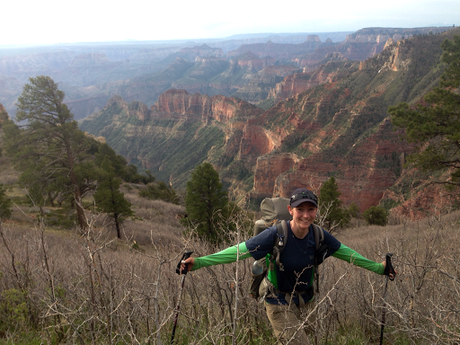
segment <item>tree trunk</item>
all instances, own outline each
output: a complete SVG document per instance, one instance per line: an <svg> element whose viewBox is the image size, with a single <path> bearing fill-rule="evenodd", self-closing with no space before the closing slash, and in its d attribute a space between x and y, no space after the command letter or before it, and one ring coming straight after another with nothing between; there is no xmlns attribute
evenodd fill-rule
<svg viewBox="0 0 460 345"><path fill-rule="evenodd" d="M114 213L114 218L117 234L117 238L121 239L121 233L120 226L118 218L118 214L116 213Z"/></svg>
<svg viewBox="0 0 460 345"><path fill-rule="evenodd" d="M69 139L65 137L64 142L67 156L67 160L70 168L69 175L73 189L74 198L77 215L77 219L81 230L83 232L87 229L87 225L84 213L80 191L77 177L74 171L74 161L70 144Z"/></svg>

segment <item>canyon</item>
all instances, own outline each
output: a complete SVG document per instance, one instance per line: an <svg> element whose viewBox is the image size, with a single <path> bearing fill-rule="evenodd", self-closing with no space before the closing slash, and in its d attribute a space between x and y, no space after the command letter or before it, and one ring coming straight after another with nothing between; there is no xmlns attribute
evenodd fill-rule
<svg viewBox="0 0 460 345"><path fill-rule="evenodd" d="M441 53L440 44L451 32L445 35L421 36L396 41L392 38L387 39L380 53L363 61L333 58L313 70L284 69L287 75L270 90L270 95L276 100L273 106L263 110L242 99L220 95L210 96L179 89L168 90L160 95L155 103L149 107L144 104L140 113L133 112L135 102L129 103L118 96L111 101L119 102L118 110L109 105L81 122L81 128L95 135L102 135L117 152L148 169L158 178L169 182L176 188L183 188L191 171L200 162L209 161L216 167L231 197L242 205L256 206L262 198L269 196L287 196L296 187L308 187L318 192L321 185L331 176L335 176L345 207L355 202L361 211L383 202L394 202L395 211L416 218L424 214L423 209L429 209L428 199L423 193L412 199L405 187L394 187L407 184L408 172L404 169L405 157L412 152L413 146L401 140L402 130L394 128L387 112L388 107L401 101L410 102L417 101L438 79L441 72L432 70ZM414 64L421 56L426 60L426 64ZM261 70L279 68L279 66L267 66ZM415 213L414 204L420 210Z"/></svg>
<svg viewBox="0 0 460 345"><path fill-rule="evenodd" d="M97 137L102 136L115 151L140 168L150 170L157 179L170 183L174 188L183 189L193 169L206 160L216 167L231 198L244 207L257 207L261 199L268 196L287 196L296 187L307 187L319 192L320 185L333 175L338 183L344 207L356 202L361 211L380 203L392 203L396 213L414 218L423 216L432 201L421 189L407 190L412 174L404 167L405 159L414 147L401 140L402 131L393 127L386 109L399 102L416 102L437 83L443 70L436 68L441 52L440 44L444 38L451 38L457 29L431 35L412 30L380 30L374 28L350 34L341 43L309 34L302 43L276 42L248 42L231 51L209 44L159 51L158 64L146 63L152 51L138 52L138 73L144 65L150 72L159 66L165 66L153 73L140 74L124 80L106 72L110 69L122 77L131 63L124 59L113 63L107 54L88 52L66 59L72 62L57 74L63 76L77 74L76 66L85 67L76 80L79 86L61 83L62 88L70 98L65 100L78 119L81 129ZM0 82L16 85L13 77L1 77ZM104 82L92 84L98 77Z"/></svg>

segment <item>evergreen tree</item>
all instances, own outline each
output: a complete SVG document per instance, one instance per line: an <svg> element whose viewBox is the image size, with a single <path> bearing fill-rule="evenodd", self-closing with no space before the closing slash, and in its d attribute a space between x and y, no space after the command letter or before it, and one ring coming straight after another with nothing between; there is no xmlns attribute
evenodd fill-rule
<svg viewBox="0 0 460 345"><path fill-rule="evenodd" d="M11 214L11 209L12 203L9 197L6 195L5 190L2 184L0 184L0 219L2 220L10 218Z"/></svg>
<svg viewBox="0 0 460 345"><path fill-rule="evenodd" d="M447 186L456 187L460 186L460 95L458 89L460 85L460 35L453 36L453 41L445 40L442 45L444 52L441 59L447 66L441 78L440 86L435 88L424 96L423 101L413 106L403 103L389 108L393 125L406 129L406 140L416 143L418 150L408 157L408 162L413 163L422 170L428 172L442 171L449 169L452 177L447 181L439 181Z"/></svg>
<svg viewBox="0 0 460 345"><path fill-rule="evenodd" d="M320 190L319 203L320 215L322 219L324 224L328 230L333 230L334 228L346 226L349 222L349 217L347 211L342 209L342 202L339 198L341 193L338 189L338 185L334 177L332 175L322 186Z"/></svg>
<svg viewBox="0 0 460 345"><path fill-rule="evenodd" d="M145 170L144 175L138 174L136 166L132 164L128 165L126 160L122 155L117 155L113 149L109 145L105 143L98 143L94 149L95 164L99 167L107 156L110 160L115 171L116 175L126 182L137 183L141 183L146 184L155 181L155 178L149 170Z"/></svg>
<svg viewBox="0 0 460 345"><path fill-rule="evenodd" d="M101 212L105 213L113 219L116 229L118 238L121 238L121 225L126 218L135 215L131 207L131 203L124 198L124 194L119 190L121 183L121 179L116 177L115 171L109 158L106 156L101 165L100 172L100 176L98 180L98 186L94 195L94 199L96 204L96 209Z"/></svg>
<svg viewBox="0 0 460 345"><path fill-rule="evenodd" d="M191 174L191 178L187 183L185 201L185 205L187 216L184 221L189 226L196 226L198 235L206 239L211 242L221 242L226 236L218 230L218 225L221 219L222 210L228 205L227 191L223 190L223 185L220 181L219 174L210 163L205 162L197 167Z"/></svg>
<svg viewBox="0 0 460 345"><path fill-rule="evenodd" d="M32 190L36 190L32 194L49 195L52 200L52 194L72 195L71 204L76 210L79 227L85 229L86 223L82 201L83 193L90 189L91 182L88 178L92 171L79 169L78 165L87 159L90 146L88 138L78 128L77 122L73 120L73 115L63 102L65 95L51 78L44 76L39 76L35 78L29 78L29 83L25 85L22 94L18 97L16 119L24 124L20 128L10 121L4 126L5 139L8 153L12 157L16 167L22 172L21 181ZM77 171L84 172L86 176L78 177Z"/></svg>

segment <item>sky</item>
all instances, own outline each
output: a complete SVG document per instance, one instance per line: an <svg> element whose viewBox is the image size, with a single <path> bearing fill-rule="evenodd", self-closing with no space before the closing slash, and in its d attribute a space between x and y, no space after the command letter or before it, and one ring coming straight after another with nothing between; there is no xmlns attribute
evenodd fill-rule
<svg viewBox="0 0 460 345"><path fill-rule="evenodd" d="M1 20L0 46L17 45L136 40L162 40L185 39L221 38L244 33L282 33L354 31L367 27L398 27L411 28L415 27L460 25L460 0L395 0L373 1L340 0L318 1L292 0L284 1L234 0L223 2L207 0L170 0L156 1L132 0L120 2L104 0L81 0L77 1L47 0L5 0L2 5Z"/></svg>

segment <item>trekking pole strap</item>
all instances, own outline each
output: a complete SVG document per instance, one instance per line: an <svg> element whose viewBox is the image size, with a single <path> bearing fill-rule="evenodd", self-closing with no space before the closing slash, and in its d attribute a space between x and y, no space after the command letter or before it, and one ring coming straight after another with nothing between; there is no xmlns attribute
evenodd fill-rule
<svg viewBox="0 0 460 345"><path fill-rule="evenodd" d="M190 257L193 252L194 251L186 251L183 255L181 259L178 263L176 269L176 273L180 275L181 274L187 274L188 266L189 265L185 265L184 271L183 269L181 273L181 271L180 267L182 262L188 258Z"/></svg>
<svg viewBox="0 0 460 345"><path fill-rule="evenodd" d="M384 273L384 275L388 276L388 278L393 282L397 274L392 265L391 259L393 255L392 253L387 253L386 256L386 263Z"/></svg>

